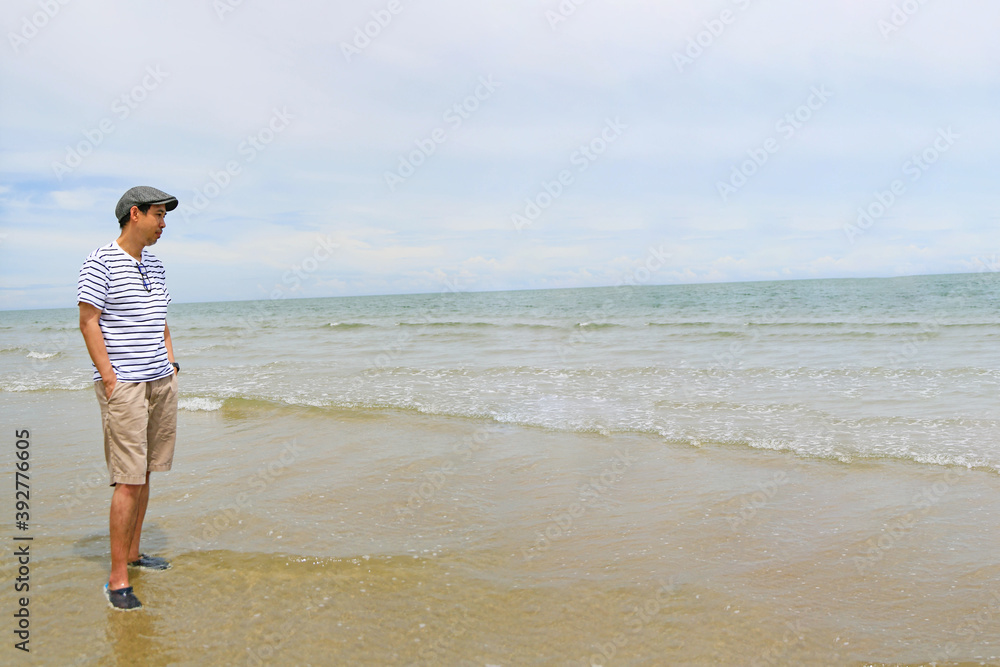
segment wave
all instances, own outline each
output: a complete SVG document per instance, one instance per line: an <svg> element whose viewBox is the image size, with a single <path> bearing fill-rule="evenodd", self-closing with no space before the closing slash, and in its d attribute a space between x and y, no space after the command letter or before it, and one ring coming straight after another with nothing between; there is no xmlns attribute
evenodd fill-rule
<svg viewBox="0 0 1000 667"><path fill-rule="evenodd" d="M87 380L82 381L74 377L52 378L45 378L33 377L29 379L23 378L3 378L0 382L0 392L20 393L25 392L52 392L93 390L94 384L87 373Z"/></svg>
<svg viewBox="0 0 1000 667"><path fill-rule="evenodd" d="M178 409L189 411L217 411L223 408L224 402L213 398L197 397L183 397L178 400Z"/></svg>
<svg viewBox="0 0 1000 667"><path fill-rule="evenodd" d="M530 323L514 323L505 326L517 329L530 329L534 330L549 329L565 329L564 326L550 324Z"/></svg>
<svg viewBox="0 0 1000 667"><path fill-rule="evenodd" d="M842 419L806 406L773 405L742 412L765 420L735 429L725 416L716 419L712 415L720 409L730 412L747 406L726 402L681 404L672 405L680 412L704 414L697 427L688 427L651 415L610 423L584 417L559 417L521 409L498 409L472 405L461 406L446 399L430 404L371 397L347 397L318 401L298 396L272 397L245 397L203 398L190 399L202 407L182 406L188 410L223 410L228 417L250 421L272 419L275 409L303 419L342 419L345 413L391 412L454 419L466 419L549 431L608 436L633 435L651 436L669 444L699 447L731 447L787 453L800 458L826 460L847 464L893 461L1000 471L1000 460L997 456L956 447L943 446L937 451L934 443L921 443L912 439L914 434L935 431L961 432L973 439L998 427L996 420L956 419L880 418ZM797 413L803 420L785 423L772 421L778 413ZM758 432L765 421L770 435Z"/></svg>
<svg viewBox="0 0 1000 667"><path fill-rule="evenodd" d="M628 325L606 322L580 322L574 326L580 328L597 329L624 328Z"/></svg>
<svg viewBox="0 0 1000 667"><path fill-rule="evenodd" d="M943 323L923 321L798 321L765 322L752 320L737 322L730 321L662 322L646 321L645 326L658 327L717 327L750 326L766 328L800 327L804 328L815 327L878 327L895 328L900 327L923 328L929 330L935 330L939 328L978 328L983 327L1000 328L1000 322L964 322Z"/></svg>
<svg viewBox="0 0 1000 667"><path fill-rule="evenodd" d="M722 377L749 382L767 380L794 381L836 380L836 387L847 388L859 381L905 381L923 383L930 381L948 381L950 387L961 387L970 382L1000 381L1000 368L965 366L933 368L899 366L823 367L808 366L786 367L712 364L691 366L680 362L680 366L630 365L584 368L570 368L558 366L518 365L436 367L373 365L342 377L314 378L322 384L302 388L305 393L355 388L365 383L417 382L421 383L461 381L516 384L526 398L538 389L532 383L558 380L565 383L565 390L571 393L605 389L627 382L620 390L631 391L638 389L635 383L644 383L646 389L665 387L691 380L717 380ZM209 376L199 378L197 391L201 394L205 391L216 397L257 397L244 391L249 386L256 387L263 371L265 376L261 389L290 372L316 370L285 361L271 361L226 369L228 380L212 381ZM77 388L89 385L90 372L82 367L70 373L53 376L31 373L4 375L0 384L6 391ZM25 385L27 389L11 389L16 385ZM478 387L492 392L495 387Z"/></svg>
<svg viewBox="0 0 1000 667"><path fill-rule="evenodd" d="M323 326L328 327L342 329L374 328L376 326L367 323L347 322L331 322Z"/></svg>
<svg viewBox="0 0 1000 667"><path fill-rule="evenodd" d="M398 321L393 326L402 327L424 327L457 328L465 327L474 328L499 328L536 330L549 329L564 329L567 327L551 324L514 322L515 323L497 323L478 321L463 322L459 321L429 322L422 322ZM356 322L331 322L322 326L341 329L378 328L384 328L376 324Z"/></svg>
<svg viewBox="0 0 1000 667"><path fill-rule="evenodd" d="M941 323L933 320L925 321L803 321L763 322L751 320L744 323L748 326L767 328L775 328L798 327L806 328L815 327L819 328L828 327L855 327L888 328L892 329L901 328L916 328L926 331L935 331L942 328L972 328L987 327L1000 328L1000 322Z"/></svg>
<svg viewBox="0 0 1000 667"><path fill-rule="evenodd" d="M394 369L341 378L319 390L302 391L297 384L247 377L226 386L193 389L191 395L182 395L178 406L182 413L220 413L227 419L250 422L271 420L282 413L298 420L370 419L373 413L422 415L433 418L463 419L549 431L607 436L642 435L674 444L768 450L843 463L902 461L933 465L1000 470L1000 448L993 446L1000 431L1000 420L945 412L924 417L911 410L880 415L843 411L843 401L830 406L810 404L808 397L787 396L784 400L694 393L689 399L676 392L676 384L692 377L681 369L638 367L623 371L545 369L522 367L515 369L488 369L464 378L469 369ZM0 380L0 391L93 390L93 384L76 378L47 379L48 386ZM791 371L756 369L773 377L809 377L815 380L858 375L852 370L803 368ZM923 385L935 378L926 370L891 371ZM973 373L1000 379L1000 369L971 369ZM886 369L867 369L863 372L886 376ZM851 387L837 380L835 387Z"/></svg>
<svg viewBox="0 0 1000 667"><path fill-rule="evenodd" d="M24 354L26 358L30 359L41 360L50 359L59 356L66 347L65 345L49 345L47 349L56 351L53 352L32 350L30 347L20 346L13 346L0 348L0 353L15 354Z"/></svg>
<svg viewBox="0 0 1000 667"><path fill-rule="evenodd" d="M236 324L227 324L189 325L179 326L178 329L186 334L193 332L198 332L194 335L214 335L230 333L238 333L244 335L259 329L283 328L283 324L273 319L267 319L241 318L237 316L230 319L231 322L236 322Z"/></svg>
<svg viewBox="0 0 1000 667"><path fill-rule="evenodd" d="M716 322L694 321L690 322L680 321L675 322L647 322L645 326L660 327L701 327L710 326L714 327L723 326L732 326L732 323L720 322Z"/></svg>
<svg viewBox="0 0 1000 667"><path fill-rule="evenodd" d="M415 327L463 327L486 328L491 328L507 326L488 322L463 322L455 321L433 322L408 322L402 321L396 323L396 326Z"/></svg>
<svg viewBox="0 0 1000 667"><path fill-rule="evenodd" d="M554 324L550 324L530 322L523 322L501 323L478 321L469 321L465 322L457 321L423 322L411 322L401 321L396 323L396 326L417 327L424 327L459 328L463 327L476 328L494 328L517 329L539 330L546 329L564 329L567 327Z"/></svg>

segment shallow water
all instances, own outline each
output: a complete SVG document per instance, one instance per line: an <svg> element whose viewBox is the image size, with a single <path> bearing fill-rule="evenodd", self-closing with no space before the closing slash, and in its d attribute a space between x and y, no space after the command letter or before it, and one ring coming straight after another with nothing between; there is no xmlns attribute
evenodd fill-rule
<svg viewBox="0 0 1000 667"><path fill-rule="evenodd" d="M174 305L169 317L177 354L184 368L183 410L218 410L227 398L326 408L388 408L577 432L653 434L677 442L720 441L846 461L885 458L1000 469L1000 418L995 399L1000 387L1000 284L995 273L910 278L611 288L477 294L446 294ZM85 390L91 378L73 310L0 312L0 391Z"/></svg>
<svg viewBox="0 0 1000 667"><path fill-rule="evenodd" d="M181 413L181 445L174 471L155 475L143 549L172 558L171 571L135 574L133 583L147 610L137 615L108 610L99 589L107 573L107 487L91 464L98 445L76 435L94 408L85 393L21 395L8 399L6 414L19 424L59 411L65 416L34 428L36 520L34 654L48 664L115 664L115 657L143 652L153 664L457 664L464 665L842 664L1000 662L997 517L1000 513L1000 484L994 472L893 461L847 464L721 444L672 444L647 434L581 434L395 411L341 411L241 403L212 412Z"/></svg>

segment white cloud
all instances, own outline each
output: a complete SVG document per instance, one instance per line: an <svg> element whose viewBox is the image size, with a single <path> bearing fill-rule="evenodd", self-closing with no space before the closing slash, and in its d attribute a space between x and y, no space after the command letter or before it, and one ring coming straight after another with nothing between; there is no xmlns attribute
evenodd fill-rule
<svg viewBox="0 0 1000 667"><path fill-rule="evenodd" d="M232 160L240 170L195 217L172 214L160 246L180 299L253 298L311 252L318 233L335 239L341 250L301 287L305 295L440 290L442 273L482 289L609 284L656 239L669 239L673 260L656 281L732 280L961 271L974 254L1000 245L993 194L992 159L1000 145L994 88L1000 48L993 35L1000 7L982 0L956 4L927 3L899 30L883 37L877 23L890 16L894 2L647 2L585 3L553 29L545 16L558 2L411 3L350 63L340 49L381 5L309 1L286 5L244 2L221 20L203 0L179 0L168 7L97 0L85 6L69 3L28 43L0 63L5 102L0 104L0 226L9 237L0 247L0 285L48 285L56 275L64 288L5 292L0 307L62 303L85 253L116 235L113 207L123 190L140 183L161 187L189 205ZM951 124L963 138L887 215L852 246L841 228L901 171L903 163ZM811 87L826 85L834 95L724 204L715 184L777 132L775 123L807 101ZM510 218L565 168L575 177L529 229L517 235ZM396 193L387 188L383 176L440 127L447 133ZM582 144L598 136L607 118L620 117L629 128L581 173L571 159ZM681 73L673 60L726 7L736 19ZM491 75L500 85L456 128L443 115ZM240 144L265 131L275 108L286 108L295 118L250 160ZM0 12L9 27L38 10L34 0L12 0ZM52 164L92 142L80 165L58 179ZM155 25L157 37L134 41Z"/></svg>

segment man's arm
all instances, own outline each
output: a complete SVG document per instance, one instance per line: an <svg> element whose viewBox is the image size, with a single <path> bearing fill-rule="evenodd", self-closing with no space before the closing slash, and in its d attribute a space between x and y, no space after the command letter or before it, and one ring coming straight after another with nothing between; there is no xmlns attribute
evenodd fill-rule
<svg viewBox="0 0 1000 667"><path fill-rule="evenodd" d="M164 336L164 340L169 362L174 364L175 360L174 353L172 347L172 343L169 328L165 321ZM177 372L175 367L174 373L176 376Z"/></svg>
<svg viewBox="0 0 1000 667"><path fill-rule="evenodd" d="M107 397L109 398L117 382L117 378L110 361L103 335L99 325L101 311L93 305L80 301L80 328L83 335L88 352L100 375L104 384Z"/></svg>

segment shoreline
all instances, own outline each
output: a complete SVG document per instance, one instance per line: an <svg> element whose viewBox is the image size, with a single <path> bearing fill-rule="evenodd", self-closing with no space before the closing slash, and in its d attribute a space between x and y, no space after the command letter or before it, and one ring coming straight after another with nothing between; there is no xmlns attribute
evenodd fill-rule
<svg viewBox="0 0 1000 667"><path fill-rule="evenodd" d="M104 610L97 585L106 569L107 480L86 487L102 465L97 409L88 393L47 396L2 394L6 414L15 422L33 422L38 513L35 634L38 654L69 661L80 645L104 656L109 643L93 639L102 626L119 648L136 642L120 629L153 622L148 639L175 664L244 661L270 645L278 662L316 663L322 654L367 663L552 664L655 664L665 656L675 663L846 664L997 661L1000 644L988 613L1000 619L1000 592L991 588L1000 570L992 556L1000 547L991 519L1000 511L1000 476L987 472L889 460L847 464L762 450L670 444L649 435L568 433L401 412L341 412L288 408L182 412L175 470L155 478L144 548L173 558L176 567L166 574L137 576L137 593L150 608L142 620ZM200 609L190 594L199 581L218 581L221 599L235 602L221 613ZM207 645L198 659L183 656L168 638L190 631ZM322 622L301 617L302 591L316 593L305 605L331 610ZM286 626L296 628L296 641L268 644ZM70 491L81 475L87 484Z"/></svg>

